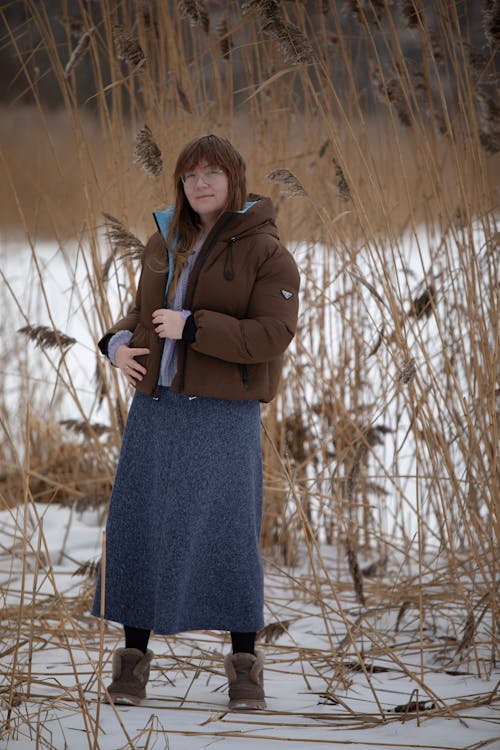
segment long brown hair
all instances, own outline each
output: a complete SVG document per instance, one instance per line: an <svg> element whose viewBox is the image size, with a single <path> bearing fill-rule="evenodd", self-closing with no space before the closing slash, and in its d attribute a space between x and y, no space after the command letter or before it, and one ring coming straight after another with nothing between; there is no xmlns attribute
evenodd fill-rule
<svg viewBox="0 0 500 750"><path fill-rule="evenodd" d="M223 209L239 211L245 207L247 193L246 186L246 170L245 163L241 155L227 139L216 135L211 134L193 140L184 147L178 157L173 176L176 197L173 217L167 239L167 246L172 249L174 236L176 237L175 268L171 286L168 297L171 302L182 269L199 233L201 226L200 217L191 207L186 197L182 180L182 176L193 169L200 163L204 162L209 166L222 169L228 177L228 195L226 204Z"/></svg>

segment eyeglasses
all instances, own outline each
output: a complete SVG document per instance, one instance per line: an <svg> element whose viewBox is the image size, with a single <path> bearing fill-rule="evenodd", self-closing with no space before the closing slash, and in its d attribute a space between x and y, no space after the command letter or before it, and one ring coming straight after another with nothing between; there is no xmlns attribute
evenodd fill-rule
<svg viewBox="0 0 500 750"><path fill-rule="evenodd" d="M204 183L212 185L217 181L220 176L224 174L224 170L213 168L209 168L198 172L189 172L181 177L184 186L191 188L195 186L200 175Z"/></svg>

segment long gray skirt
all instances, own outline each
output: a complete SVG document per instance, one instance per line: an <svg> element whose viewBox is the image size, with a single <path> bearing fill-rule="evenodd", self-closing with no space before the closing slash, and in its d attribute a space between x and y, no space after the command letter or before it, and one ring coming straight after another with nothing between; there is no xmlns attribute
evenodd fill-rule
<svg viewBox="0 0 500 750"><path fill-rule="evenodd" d="M162 388L159 401L136 391L128 416L106 524L105 618L132 626L154 630L159 635L202 629L241 631L259 631L263 626L263 576L259 542L262 513L262 466L260 436L260 409L258 401L236 401L179 395ZM101 612L101 574L98 579L92 613L98 617Z"/></svg>

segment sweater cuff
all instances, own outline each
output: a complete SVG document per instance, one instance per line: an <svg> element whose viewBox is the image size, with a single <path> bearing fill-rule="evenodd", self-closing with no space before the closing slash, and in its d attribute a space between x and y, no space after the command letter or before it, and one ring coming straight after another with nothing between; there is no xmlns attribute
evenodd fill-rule
<svg viewBox="0 0 500 750"><path fill-rule="evenodd" d="M194 320L194 316L191 314L187 318L183 329L182 336L182 340L191 343L195 341L197 328L196 324Z"/></svg>
<svg viewBox="0 0 500 750"><path fill-rule="evenodd" d="M107 355L113 365L117 366L115 357L117 349L123 344L128 345L132 337L132 332L125 330L121 330L113 335L110 339L107 344Z"/></svg>

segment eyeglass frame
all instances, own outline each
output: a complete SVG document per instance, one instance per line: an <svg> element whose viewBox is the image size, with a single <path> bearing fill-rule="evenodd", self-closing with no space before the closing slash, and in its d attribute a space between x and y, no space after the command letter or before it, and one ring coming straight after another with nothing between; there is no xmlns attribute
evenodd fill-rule
<svg viewBox="0 0 500 750"><path fill-rule="evenodd" d="M191 187L195 187L200 175L205 183L210 185L214 184L221 175L225 174L224 170L212 167L196 172L193 171L181 176L181 180L184 186Z"/></svg>

